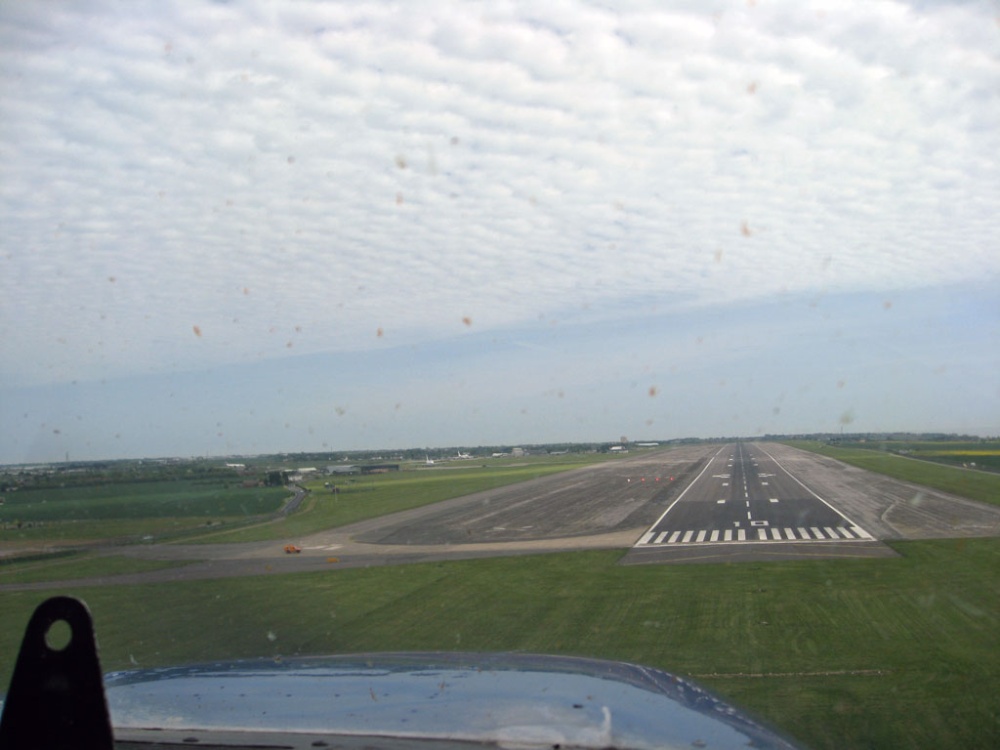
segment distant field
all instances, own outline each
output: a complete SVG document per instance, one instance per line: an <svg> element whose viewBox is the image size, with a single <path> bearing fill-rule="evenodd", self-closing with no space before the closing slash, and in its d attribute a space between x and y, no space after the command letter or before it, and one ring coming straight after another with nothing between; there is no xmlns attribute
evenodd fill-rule
<svg viewBox="0 0 1000 750"><path fill-rule="evenodd" d="M471 462L456 462L445 467L432 467L375 475L351 477L328 477L304 483L311 493L301 511L268 524L203 536L200 541L215 543L275 540L295 537L448 499L556 473L609 459L605 456L588 455L572 457L563 456L532 460L516 459L497 466ZM327 482L337 485L341 492L335 493L323 485Z"/></svg>
<svg viewBox="0 0 1000 750"><path fill-rule="evenodd" d="M814 748L995 747L1000 728L1000 539L892 542L902 558L716 565L618 566L619 550L505 558L117 588L65 589L82 596L94 612L105 670L244 657L399 650L516 650L628 660L692 676L764 716ZM45 593L0 593L0 676L6 685L18 643L31 611Z"/></svg>
<svg viewBox="0 0 1000 750"><path fill-rule="evenodd" d="M816 441L783 441L788 445L836 459L855 466L899 479L923 485L982 502L1000 505L1000 474L966 470L961 468L906 457L872 448L833 446Z"/></svg>
<svg viewBox="0 0 1000 750"><path fill-rule="evenodd" d="M278 487L259 487L247 488L219 481L170 481L110 483L96 486L29 489L4 493L4 503L0 508L0 541L55 539L84 539L139 535L157 535L205 526L211 522L225 523L255 518L276 511L289 496L288 490Z"/></svg>
<svg viewBox="0 0 1000 750"><path fill-rule="evenodd" d="M981 470L1000 472L1000 441L873 441L865 443L853 442L842 443L837 447L878 451L897 454L917 459L932 461L965 468L975 468Z"/></svg>

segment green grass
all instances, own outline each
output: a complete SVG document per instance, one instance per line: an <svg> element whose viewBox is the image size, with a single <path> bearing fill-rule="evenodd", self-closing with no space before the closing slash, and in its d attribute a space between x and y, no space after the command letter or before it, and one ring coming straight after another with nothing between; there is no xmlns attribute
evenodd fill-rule
<svg viewBox="0 0 1000 750"><path fill-rule="evenodd" d="M462 465L458 468L435 468L403 471L387 474L357 477L328 477L304 484L311 492L300 512L264 525L204 536L199 540L207 543L261 541L291 538L380 516L568 470L601 460L601 456L593 456L590 461L550 461L503 467ZM342 490L336 495L323 485L328 481L336 485Z"/></svg>
<svg viewBox="0 0 1000 750"><path fill-rule="evenodd" d="M190 561L177 562L171 561L138 560L117 556L99 556L82 553L73 553L68 555L35 556L30 559L9 561L0 566L0 585L20 583L31 583L47 581L59 581L142 572L190 564Z"/></svg>
<svg viewBox="0 0 1000 750"><path fill-rule="evenodd" d="M787 445L830 457L851 465L898 479L911 482L982 502L1000 505L1000 475L974 471L903 457L873 449L831 446L817 441L786 441Z"/></svg>
<svg viewBox="0 0 1000 750"><path fill-rule="evenodd" d="M24 490L7 494L5 504L0 507L0 522L69 521L146 519L183 516L192 517L251 516L276 511L289 493L282 488L246 488L217 481L176 481L112 483L96 486Z"/></svg>
<svg viewBox="0 0 1000 750"><path fill-rule="evenodd" d="M21 543L58 542L69 543L105 539L131 539L137 541L149 535L159 541L179 538L216 527L221 523L227 526L245 521L245 519L214 519L207 521L202 516L129 520L44 522L18 528L0 529L0 542Z"/></svg>
<svg viewBox="0 0 1000 750"><path fill-rule="evenodd" d="M897 440L875 440L867 442L852 441L839 443L838 448L854 448L895 453L915 458L961 467L1000 472L1000 441L990 440L967 441Z"/></svg>
<svg viewBox="0 0 1000 750"><path fill-rule="evenodd" d="M64 541L152 536L156 538L179 536L215 524L231 526L262 518L278 509L290 495L285 488L243 487L218 480L178 480L172 481L110 483L95 486L34 489L6 493L4 506L0 506L0 542Z"/></svg>
<svg viewBox="0 0 1000 750"><path fill-rule="evenodd" d="M901 558L716 565L618 567L619 551L600 551L361 569L334 569L321 573L78 590L94 612L105 669L260 656L395 650L507 650L584 655L642 663L697 677L816 748L992 747L1000 732L1000 539L893 542ZM7 654L2 680L7 681L18 641L33 607L45 597L40 593L0 593L0 653Z"/></svg>

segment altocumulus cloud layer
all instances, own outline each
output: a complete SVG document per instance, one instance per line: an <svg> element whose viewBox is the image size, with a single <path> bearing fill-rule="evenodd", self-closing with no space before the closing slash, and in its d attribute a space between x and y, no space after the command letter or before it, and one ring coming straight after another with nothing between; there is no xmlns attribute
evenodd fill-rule
<svg viewBox="0 0 1000 750"><path fill-rule="evenodd" d="M622 331L694 319L792 300L767 323L787 322L837 295L871 295L880 301L938 288L995 300L1000 269L1000 21L992 3L761 2L485 3L9 3L0 8L0 160L0 340L0 383L9 388L175 373L290 357L403 350L471 340L511 340L513 349L543 348L534 380L540 393L575 378L588 351L621 349ZM986 301L966 320L996 344L997 306ZM598 332L578 344L532 341L554 325ZM629 351L618 360L601 359L599 380L629 379ZM999 389L977 376L994 412ZM399 381L414 404L425 385Z"/></svg>

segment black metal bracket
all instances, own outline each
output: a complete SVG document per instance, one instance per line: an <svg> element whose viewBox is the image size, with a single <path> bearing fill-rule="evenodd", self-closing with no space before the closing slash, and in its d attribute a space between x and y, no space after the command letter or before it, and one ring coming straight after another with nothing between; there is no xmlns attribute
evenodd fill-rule
<svg viewBox="0 0 1000 750"><path fill-rule="evenodd" d="M48 599L35 610L26 629L0 719L0 749L9 750L81 748L111 750L113 739L92 621L88 607L78 599L60 596ZM56 643L50 629L58 622L67 623L70 631L69 641L64 645Z"/></svg>

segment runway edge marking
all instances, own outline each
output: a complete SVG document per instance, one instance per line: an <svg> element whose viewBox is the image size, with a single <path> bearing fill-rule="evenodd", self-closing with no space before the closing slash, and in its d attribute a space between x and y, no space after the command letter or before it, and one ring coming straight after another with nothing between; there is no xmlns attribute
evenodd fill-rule
<svg viewBox="0 0 1000 750"><path fill-rule="evenodd" d="M707 463L700 473L694 478L651 526L647 532L648 533L652 532L662 520L684 496L697 481L701 478L721 452L729 445L725 443ZM642 546L640 541L646 537L645 533L633 546L633 549Z"/></svg>
<svg viewBox="0 0 1000 750"><path fill-rule="evenodd" d="M875 539L871 535L846 515L820 496L790 472L775 458L764 448L758 444L756 447L766 454L785 474L791 478L817 499L836 513L850 525L857 528L862 531L870 538Z"/></svg>

